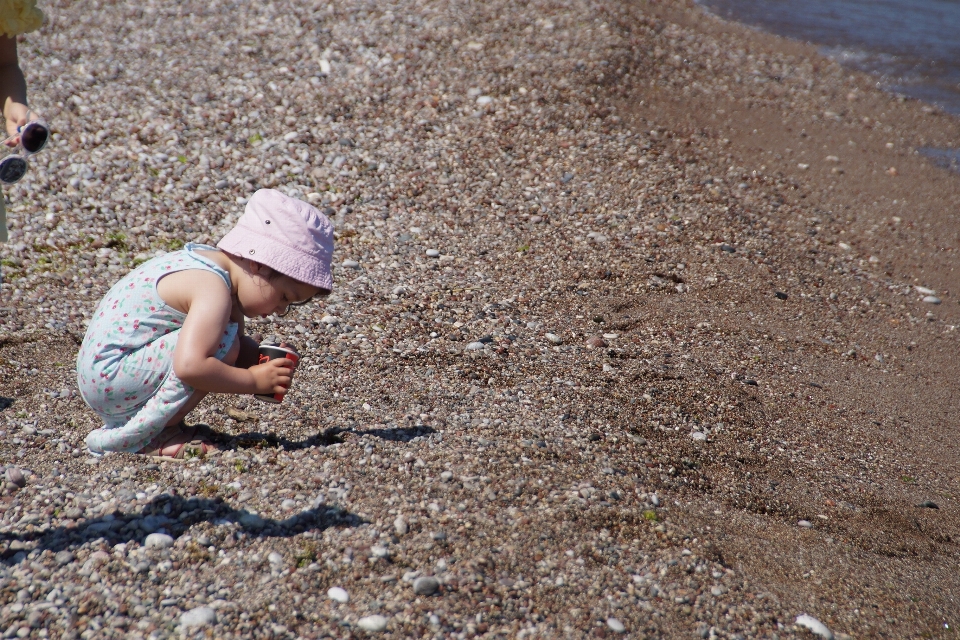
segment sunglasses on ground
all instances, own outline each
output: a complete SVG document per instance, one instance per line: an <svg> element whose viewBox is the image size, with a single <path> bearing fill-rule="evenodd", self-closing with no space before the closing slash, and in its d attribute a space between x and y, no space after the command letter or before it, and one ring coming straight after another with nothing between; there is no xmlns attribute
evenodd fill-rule
<svg viewBox="0 0 960 640"><path fill-rule="evenodd" d="M34 120L18 128L17 136L12 136L2 143L7 146L22 147L23 153L14 153L0 159L0 182L7 184L13 184L23 178L29 168L28 157L41 151L46 145L49 139L49 129L43 120ZM17 137L19 140L13 143Z"/></svg>

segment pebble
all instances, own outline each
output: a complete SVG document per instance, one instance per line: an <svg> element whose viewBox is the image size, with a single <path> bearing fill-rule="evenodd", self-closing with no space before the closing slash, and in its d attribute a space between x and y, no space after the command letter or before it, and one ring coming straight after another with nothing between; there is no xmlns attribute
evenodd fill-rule
<svg viewBox="0 0 960 640"><path fill-rule="evenodd" d="M283 564L284 560L283 556L276 552L270 552L267 557L268 562L272 565L279 565Z"/></svg>
<svg viewBox="0 0 960 640"><path fill-rule="evenodd" d="M263 529L266 523L259 515L251 513L245 513L239 517L238 522L245 528L256 530Z"/></svg>
<svg viewBox="0 0 960 640"><path fill-rule="evenodd" d="M350 269L360 269L360 263L355 260L347 259L342 262L342 267Z"/></svg>
<svg viewBox="0 0 960 640"><path fill-rule="evenodd" d="M797 525L803 528L812 528L813 525L810 521L801 519L797 523Z"/></svg>
<svg viewBox="0 0 960 640"><path fill-rule="evenodd" d="M466 345L465 350L470 351L481 350L485 348L485 344L481 342L477 341L475 342L471 342Z"/></svg>
<svg viewBox="0 0 960 640"><path fill-rule="evenodd" d="M394 522L394 529L397 534L401 536L407 534L409 529L407 521L401 517L397 517Z"/></svg>
<svg viewBox="0 0 960 640"><path fill-rule="evenodd" d="M321 317L320 322L326 325L338 325L341 321L339 317L332 315L327 314Z"/></svg>
<svg viewBox="0 0 960 640"><path fill-rule="evenodd" d="M217 616L215 611L212 607L201 606L185 612L180 616L180 623L183 627L188 628L204 627L210 625L215 624L217 620Z"/></svg>
<svg viewBox="0 0 960 640"><path fill-rule="evenodd" d="M931 295L927 295L922 298L922 302L929 304L937 305L941 304L941 298Z"/></svg>
<svg viewBox="0 0 960 640"><path fill-rule="evenodd" d="M619 620L611 617L612 618L607 618L606 623L609 628L615 633L620 634L625 633L626 629L623 623Z"/></svg>
<svg viewBox="0 0 960 640"><path fill-rule="evenodd" d="M387 618L379 614L375 614L358 619L357 626L362 629L369 632L380 632L386 629L388 622Z"/></svg>
<svg viewBox="0 0 960 640"><path fill-rule="evenodd" d="M926 287L920 286L915 286L914 288L920 295L927 296L932 296L936 294L935 290Z"/></svg>
<svg viewBox="0 0 960 640"><path fill-rule="evenodd" d="M5 477L7 481L21 488L26 487L26 479L21 470L15 467L8 467L5 473Z"/></svg>
<svg viewBox="0 0 960 640"><path fill-rule="evenodd" d="M427 257L434 258L439 258L441 254L439 250L433 249L427 249L425 253Z"/></svg>
<svg viewBox="0 0 960 640"><path fill-rule="evenodd" d="M148 548L160 548L160 549L172 547L174 543L174 538L168 534L162 533L152 533L147 535L144 542L144 546Z"/></svg>
<svg viewBox="0 0 960 640"><path fill-rule="evenodd" d="M415 579L413 583L413 592L418 595L429 596L434 594L439 590L440 584L436 577L431 576L424 576Z"/></svg>
<svg viewBox="0 0 960 640"><path fill-rule="evenodd" d="M62 550L57 552L55 556L55 561L58 566L63 566L68 564L74 561L75 557L71 551L67 550Z"/></svg>
<svg viewBox="0 0 960 640"><path fill-rule="evenodd" d="M348 603L350 599L348 592L344 589L340 587L332 587L328 589L327 594L329 598L339 603L344 604Z"/></svg>
<svg viewBox="0 0 960 640"><path fill-rule="evenodd" d="M287 498L283 500L281 504L281 508L286 511L290 511L296 508L297 504L295 500Z"/></svg>
<svg viewBox="0 0 960 640"><path fill-rule="evenodd" d="M607 343L601 337L597 336L592 336L586 339L586 345L591 348L603 348L607 346Z"/></svg>
<svg viewBox="0 0 960 640"><path fill-rule="evenodd" d="M939 509L939 507L934 501L926 500L917 505L917 506L921 508Z"/></svg>
<svg viewBox="0 0 960 640"><path fill-rule="evenodd" d="M690 435L691 438L696 441L707 441L707 436L705 433L698 431L693 431Z"/></svg>
<svg viewBox="0 0 960 640"><path fill-rule="evenodd" d="M827 640L834 640L834 634L821 622L817 619L806 614L802 614L796 617L795 624L809 629L812 633L821 637Z"/></svg>
<svg viewBox="0 0 960 640"><path fill-rule="evenodd" d="M556 345L562 344L562 338L554 333L546 333L544 337L548 341Z"/></svg>
<svg viewBox="0 0 960 640"><path fill-rule="evenodd" d="M140 529L147 533L152 533L162 528L169 523L169 519L167 517L160 515L149 515L139 520L138 525Z"/></svg>

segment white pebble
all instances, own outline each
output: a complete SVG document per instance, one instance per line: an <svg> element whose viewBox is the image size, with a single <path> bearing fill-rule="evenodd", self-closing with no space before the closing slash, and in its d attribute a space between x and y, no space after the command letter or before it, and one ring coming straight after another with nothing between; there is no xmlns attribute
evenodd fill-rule
<svg viewBox="0 0 960 640"><path fill-rule="evenodd" d="M915 290L920 294L926 296L933 295L937 292L934 290L926 287L920 286L914 286Z"/></svg>
<svg viewBox="0 0 960 640"><path fill-rule="evenodd" d="M321 324L332 325L338 325L340 322L340 318L336 316L327 314L323 316L320 320Z"/></svg>
<svg viewBox="0 0 960 640"><path fill-rule="evenodd" d="M328 597L333 600L339 603L344 604L348 603L350 598L348 592L344 589L340 587L331 587L327 592Z"/></svg>
<svg viewBox="0 0 960 640"><path fill-rule="evenodd" d="M801 614L796 619L795 623L796 625L805 627L810 630L813 634L817 635L827 640L833 640L834 634L821 622L817 619L811 616L805 614Z"/></svg>
<svg viewBox="0 0 960 640"><path fill-rule="evenodd" d="M433 249L430 249L426 250L426 256L432 258L439 258L441 254L439 250Z"/></svg>
<svg viewBox="0 0 960 640"><path fill-rule="evenodd" d="M703 432L695 431L690 434L690 437L696 441L703 441L707 440L707 436Z"/></svg>
<svg viewBox="0 0 960 640"><path fill-rule="evenodd" d="M812 525L813 526L811 522L806 520L798 520L797 525L803 528L812 528Z"/></svg>
<svg viewBox="0 0 960 640"><path fill-rule="evenodd" d="M562 343L562 338L556 334L550 333L546 333L544 337L550 342L554 344L558 345Z"/></svg>
<svg viewBox="0 0 960 640"><path fill-rule="evenodd" d="M485 345L481 342L472 342L466 345L465 350L469 351L480 350L484 349Z"/></svg>
<svg viewBox="0 0 960 640"><path fill-rule="evenodd" d="M296 508L296 501L288 498L283 500L281 504L281 508L286 511L290 511Z"/></svg>
<svg viewBox="0 0 960 640"><path fill-rule="evenodd" d="M361 618L357 623L358 627L366 631L373 632L380 632L385 630L388 622L387 618L381 615L372 615Z"/></svg>
<svg viewBox="0 0 960 640"><path fill-rule="evenodd" d="M606 621L607 626L614 632L617 633L625 633L626 629L622 622L615 618L610 617Z"/></svg>
<svg viewBox="0 0 960 640"><path fill-rule="evenodd" d="M209 607L199 607L183 613L180 618L180 622L183 627L189 628L200 627L215 624L217 619L215 610Z"/></svg>
<svg viewBox="0 0 960 640"><path fill-rule="evenodd" d="M360 269L360 263L355 260L347 259L342 262L342 266L345 268L354 269Z"/></svg>
<svg viewBox="0 0 960 640"><path fill-rule="evenodd" d="M926 303L931 304L937 305L941 303L941 299L938 297L932 295L928 295L922 298L922 302Z"/></svg>
<svg viewBox="0 0 960 640"><path fill-rule="evenodd" d="M275 565L279 565L283 563L283 556L276 552L271 552L267 558L270 564Z"/></svg>
<svg viewBox="0 0 960 640"><path fill-rule="evenodd" d="M150 548L169 548L174 544L174 540L172 536L162 533L150 533L145 539L144 546Z"/></svg>
<svg viewBox="0 0 960 640"><path fill-rule="evenodd" d="M401 517L397 517L394 522L394 526L395 532L399 535L404 535L408 533L409 529L408 525L405 519Z"/></svg>

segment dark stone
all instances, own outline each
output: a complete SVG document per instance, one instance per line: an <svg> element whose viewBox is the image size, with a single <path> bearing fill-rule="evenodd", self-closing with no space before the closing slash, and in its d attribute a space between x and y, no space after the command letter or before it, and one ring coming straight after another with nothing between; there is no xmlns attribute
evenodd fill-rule
<svg viewBox="0 0 960 640"><path fill-rule="evenodd" d="M789 297L786 293L777 291L779 292L775 292L776 299L777 298L781 300L785 300Z"/></svg>

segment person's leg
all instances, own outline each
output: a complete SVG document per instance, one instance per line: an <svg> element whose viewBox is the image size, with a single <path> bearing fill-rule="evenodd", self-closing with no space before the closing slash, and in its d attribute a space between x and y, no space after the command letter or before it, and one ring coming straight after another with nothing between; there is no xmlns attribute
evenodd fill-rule
<svg viewBox="0 0 960 640"><path fill-rule="evenodd" d="M140 378L144 378L138 389L140 396L150 395L123 424L110 424L89 434L87 438L88 447L94 452L116 451L137 452L150 445L156 445L167 427L177 427L190 411L196 407L206 394L184 384L176 375L171 365L158 385L151 383L151 375L156 373L157 362L172 363L173 353L176 343L176 336L172 333L143 348L136 358L130 357L115 377L134 378L134 385L125 384L124 387L136 386ZM236 339L236 325L231 324L225 334L224 342L215 357L231 364L235 363L239 348ZM137 364L152 365L154 369L140 369ZM125 391L124 398L136 398L134 394ZM170 446L183 444L170 440ZM153 394L147 391L153 386ZM171 435L177 437L176 430Z"/></svg>
<svg viewBox="0 0 960 640"><path fill-rule="evenodd" d="M185 419L188 414L196 408L208 392L204 391L194 390L188 401L183 406L168 422L166 426L170 427L178 425ZM220 358L224 363L233 366L237 366L238 358L243 353L243 346L242 341L249 338L244 337L239 340L235 338L231 344L229 349L224 357Z"/></svg>
<svg viewBox="0 0 960 640"><path fill-rule="evenodd" d="M246 335L241 337L238 343L238 355L235 362L235 367L247 369L258 364L259 354L259 341L252 337Z"/></svg>
<svg viewBox="0 0 960 640"><path fill-rule="evenodd" d="M184 419L195 408L209 392L195 390L186 403L167 423L165 428L138 452L156 452L158 456L171 457L176 456L180 449L186 444L197 440L196 429L185 428ZM241 340L235 338L225 356L221 360L225 363L235 367L242 348ZM201 438L200 441L205 454L217 449L213 444Z"/></svg>

